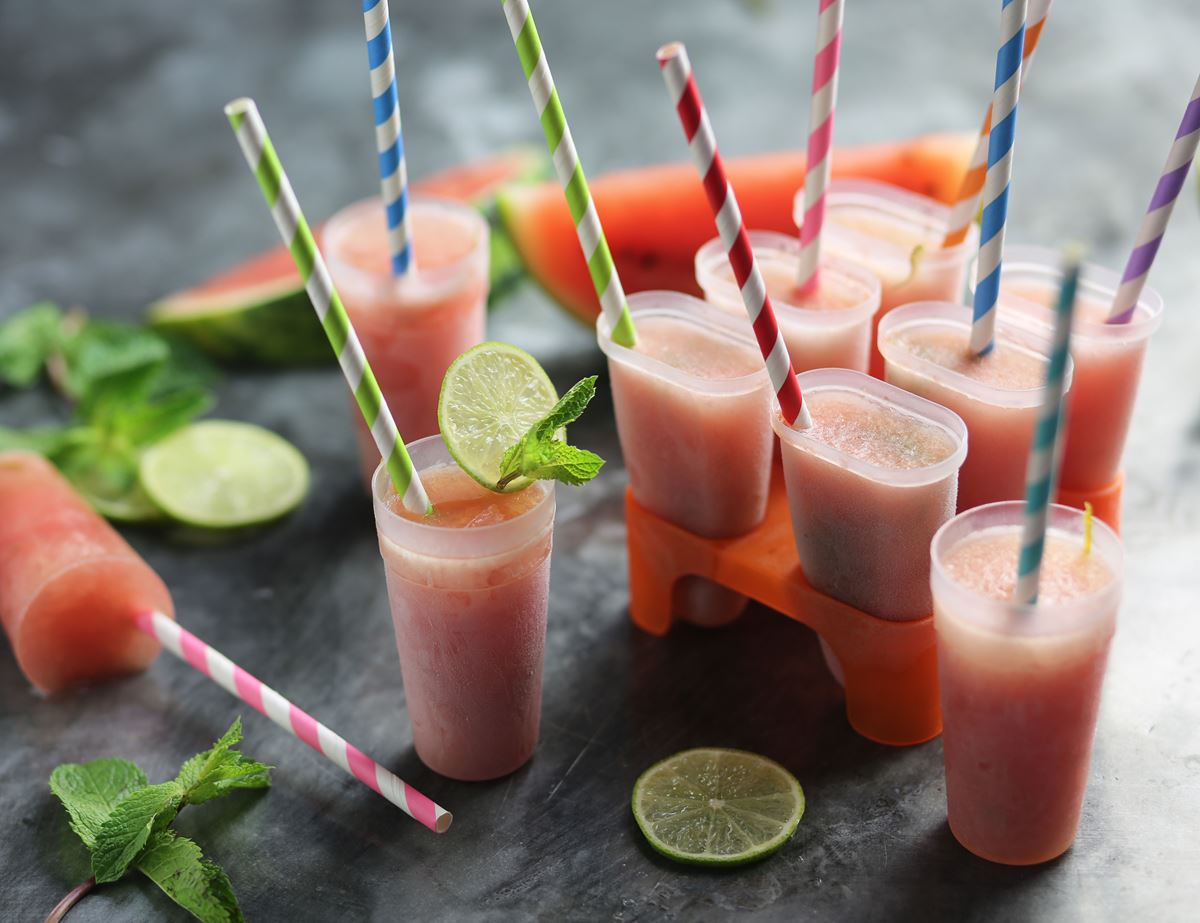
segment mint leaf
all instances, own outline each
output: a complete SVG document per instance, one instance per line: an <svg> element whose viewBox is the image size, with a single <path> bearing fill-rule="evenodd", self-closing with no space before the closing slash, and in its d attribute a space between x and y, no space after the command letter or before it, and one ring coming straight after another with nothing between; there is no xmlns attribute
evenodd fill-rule
<svg viewBox="0 0 1200 923"><path fill-rule="evenodd" d="M23 309L0 322L0 380L13 387L24 388L34 384L47 360L59 344L62 313L56 305L48 302L42 302Z"/></svg>
<svg viewBox="0 0 1200 923"><path fill-rule="evenodd" d="M139 857L153 833L163 830L173 821L182 803L183 789L175 781L143 787L126 795L114 808L98 829L92 854L93 873L98 884L120 879Z"/></svg>
<svg viewBox="0 0 1200 923"><path fill-rule="evenodd" d="M232 749L243 739L240 716L229 729L210 749L191 758L182 766L175 782L184 790L184 803L199 804L238 789L252 789L269 787L271 767L255 761Z"/></svg>
<svg viewBox="0 0 1200 923"><path fill-rule="evenodd" d="M518 477L525 477L533 480L554 479L570 484L581 484L595 477L604 463L603 459L591 452L571 446L557 436L566 426L580 417L595 394L596 376L590 376L577 383L559 400L545 417L532 426L520 440L506 451L501 461L501 474L496 487L501 490Z"/></svg>
<svg viewBox="0 0 1200 923"><path fill-rule="evenodd" d="M121 759L101 759L82 764L62 764L51 773L48 786L67 811L71 827L89 849L95 846L97 834L117 804L129 793L147 786L148 781L144 772L134 763Z"/></svg>
<svg viewBox="0 0 1200 923"><path fill-rule="evenodd" d="M63 345L63 353L66 366L66 384L68 392L78 398L85 398L98 382L108 377L159 367L170 358L170 348L162 337L147 328L129 324L90 320Z"/></svg>
<svg viewBox="0 0 1200 923"><path fill-rule="evenodd" d="M53 459L70 446L87 440L87 429L83 427L66 426L68 427L49 427L25 430L16 430L0 426L0 451L15 450L31 451Z"/></svg>
<svg viewBox="0 0 1200 923"><path fill-rule="evenodd" d="M171 899L199 919L208 923L239 923L244 920L228 877L218 866L204 858L198 844L165 829L155 835L138 861L137 868L160 887Z"/></svg>

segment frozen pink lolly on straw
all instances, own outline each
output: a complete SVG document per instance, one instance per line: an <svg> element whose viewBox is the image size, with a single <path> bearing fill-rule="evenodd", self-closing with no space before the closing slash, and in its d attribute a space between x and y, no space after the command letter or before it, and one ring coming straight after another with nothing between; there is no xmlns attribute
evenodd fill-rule
<svg viewBox="0 0 1200 923"><path fill-rule="evenodd" d="M844 0L820 0L817 36L817 50L814 61L807 158L804 188L805 192L804 215L800 230L799 285L803 290L814 286L818 277L820 238L824 223L827 187L832 168L831 154L844 7Z"/></svg>
<svg viewBox="0 0 1200 923"><path fill-rule="evenodd" d="M1127 323L1133 318L1142 291L1164 235L1172 212L1200 143L1200 79L1198 79L1187 106L1126 266L1107 320L1111 325Z"/></svg>

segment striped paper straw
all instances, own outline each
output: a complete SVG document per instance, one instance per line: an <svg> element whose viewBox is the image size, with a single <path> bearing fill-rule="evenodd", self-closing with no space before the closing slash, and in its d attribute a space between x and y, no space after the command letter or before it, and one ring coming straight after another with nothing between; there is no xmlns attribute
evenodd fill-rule
<svg viewBox="0 0 1200 923"><path fill-rule="evenodd" d="M625 295L595 207L527 0L503 0L504 11L516 49L559 180L562 185L596 294L609 323L613 341L628 348L636 344L636 335Z"/></svg>
<svg viewBox="0 0 1200 923"><path fill-rule="evenodd" d="M838 81L838 74L844 7L844 0L820 0L817 35L817 49L814 62L805 184L805 210L800 232L799 274L798 281L801 288L808 288L817 282L820 242L826 207L826 189L831 171L831 151Z"/></svg>
<svg viewBox="0 0 1200 923"><path fill-rule="evenodd" d="M952 209L947 232L942 243L942 247L950 247L962 243L966 238L978 211L980 198L986 178L988 145L992 121L993 105L989 102L976 148ZM1051 0L1031 0L1029 18L1025 33L1020 77L1022 89L1050 9Z"/></svg>
<svg viewBox="0 0 1200 923"><path fill-rule="evenodd" d="M384 399L298 203L289 180L280 163L254 101L248 98L241 98L226 104L225 110L247 162L257 179L284 242L288 247L305 284L306 291L336 355L350 389L384 459L395 489L409 510L419 513L430 513L432 507Z"/></svg>
<svg viewBox="0 0 1200 923"><path fill-rule="evenodd" d="M690 63L684 44L676 42L661 46L656 55L672 102L676 109L729 259L785 421L800 428L809 428L812 423L749 241L744 222L733 190L727 178L709 119L693 77Z"/></svg>
<svg viewBox="0 0 1200 923"><path fill-rule="evenodd" d="M1052 348L1047 369L1045 396L1034 431L1027 465L1025 510L1014 602L1023 605L1036 604L1050 500L1054 492L1062 446L1063 416L1063 398L1065 390L1071 325L1080 270L1080 256L1071 253L1064 268L1056 314Z"/></svg>
<svg viewBox="0 0 1200 923"><path fill-rule="evenodd" d="M983 193L984 206L982 215L979 253L970 345L974 354L982 356L993 348L995 323L1012 167L1023 44L1028 0L1002 0L1001 41L997 56L993 102L993 121L989 134L988 164Z"/></svg>
<svg viewBox="0 0 1200 923"><path fill-rule="evenodd" d="M1164 235L1174 206L1200 143L1200 78L1198 80L1185 111L1179 128L1125 268L1120 285L1107 318L1107 323L1126 323L1133 318L1139 298Z"/></svg>
<svg viewBox="0 0 1200 923"><path fill-rule="evenodd" d="M137 617L136 624L144 632L159 641L164 648L208 677L237 698L254 708L290 734L302 741L434 832L443 833L449 828L454 816L416 790L281 695L162 613L146 612Z"/></svg>
<svg viewBox="0 0 1200 923"><path fill-rule="evenodd" d="M408 211L408 184L395 75L393 48L387 0L363 0L363 9L382 194L385 207L392 268L396 276L405 275L412 263L412 237L410 217Z"/></svg>

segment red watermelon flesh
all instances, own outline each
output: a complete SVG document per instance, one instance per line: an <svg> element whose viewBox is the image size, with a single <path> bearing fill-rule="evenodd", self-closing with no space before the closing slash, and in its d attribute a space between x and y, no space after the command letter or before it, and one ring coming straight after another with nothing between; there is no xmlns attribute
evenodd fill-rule
<svg viewBox="0 0 1200 923"><path fill-rule="evenodd" d="M693 259L697 248L717 234L713 217L694 167L689 162L629 169L599 176L590 183L594 201L626 292L665 289L701 294L694 280ZM502 220L528 271L549 295L586 323L592 323L600 310L561 188L554 181L503 190L498 198ZM955 196L978 138L973 134L939 134L908 140L836 149L833 158L833 177L872 179L887 182L949 203ZM796 233L792 213L794 193L803 185L806 157L799 151L730 159L725 164L748 228Z"/></svg>

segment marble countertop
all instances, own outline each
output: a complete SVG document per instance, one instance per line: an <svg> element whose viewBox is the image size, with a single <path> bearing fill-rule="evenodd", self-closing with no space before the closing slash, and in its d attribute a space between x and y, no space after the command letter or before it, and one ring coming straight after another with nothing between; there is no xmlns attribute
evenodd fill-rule
<svg viewBox="0 0 1200 923"><path fill-rule="evenodd" d="M1200 391L1194 370L1200 333L1200 207L1192 185L1182 199L1152 277L1170 307L1152 347L1127 454L1128 586L1105 689L1081 832L1069 854L1041 868L1007 869L972 858L946 828L940 742L897 750L855 736L811 632L761 607L724 632L680 628L659 640L628 622L622 496L625 480L606 397L574 435L614 460L593 486L560 492L540 747L530 766L495 784L456 784L427 772L413 754L370 509L360 490L344 387L334 369L227 375L216 414L268 425L298 445L313 463L313 491L302 509L275 529L237 547L185 548L145 531L128 536L172 586L181 621L457 813L452 833L436 838L251 712L245 750L279 767L270 793L232 798L182 817L179 825L227 869L249 920L717 919L734 910L760 920L1185 920L1200 901L1200 570ZM1 315L43 297L132 320L148 302L274 242L275 233L220 111L227 98L254 94L308 214L317 219L376 189L359 8L310 0L193 4L49 2L0 5L0 308ZM1010 241L1051 244L1083 240L1099 263L1121 264L1195 77L1200 10L1193 1L1062 3L1057 6L1021 107ZM540 3L539 26L588 171L684 157L652 54L662 40L686 40L727 155L800 146L804 137L815 3ZM44 782L56 763L124 754L160 779L249 710L172 658L161 658L143 675L81 694L39 699L0 651L0 917L35 921L88 872L84 855ZM997 3L935 0L919 5L863 0L848 5L837 135L844 143L976 127L990 88ZM414 0L394 8L401 103L414 175L539 137L498 2ZM652 762L681 748L707 744L745 747L781 760L803 781L810 804L795 839L769 861L725 874L690 870L658 858L644 845L627 808L632 781ZM561 386L603 365L592 337L528 286L492 314L490 334L533 349ZM73 923L184 917L148 885L131 881L100 889L69 915ZM0 395L0 425L32 425L52 419L55 400L34 392Z"/></svg>

